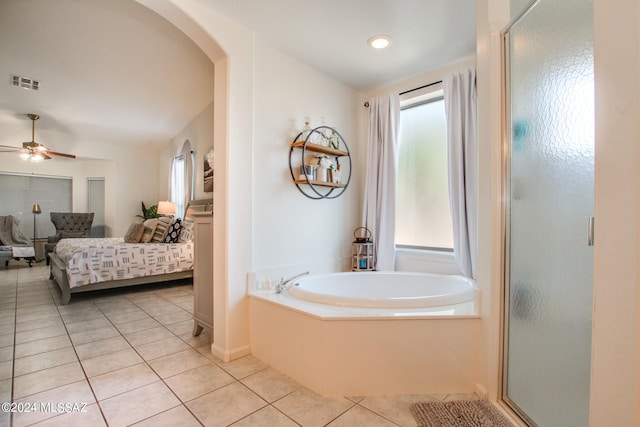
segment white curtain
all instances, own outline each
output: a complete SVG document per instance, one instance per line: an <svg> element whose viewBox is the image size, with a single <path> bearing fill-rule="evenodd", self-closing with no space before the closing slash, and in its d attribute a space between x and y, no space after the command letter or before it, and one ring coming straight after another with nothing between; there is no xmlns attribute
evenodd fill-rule
<svg viewBox="0 0 640 427"><path fill-rule="evenodd" d="M194 189L195 181L194 173L195 155L188 140L181 145L180 154L174 157L171 168L171 187L170 189L171 199L176 205L176 216L182 217L189 201L192 200L195 193Z"/></svg>
<svg viewBox="0 0 640 427"><path fill-rule="evenodd" d="M184 195L185 187L184 183L185 173L185 163L184 156L181 155L174 157L171 169L171 201L176 204L176 216L181 217L183 216L186 204L185 203L185 193Z"/></svg>
<svg viewBox="0 0 640 427"><path fill-rule="evenodd" d="M377 270L390 271L395 270L395 223L397 160L398 156L399 98L397 94L375 97L369 101L369 127L366 168L365 195L363 213L363 224L371 231L377 257L376 266Z"/></svg>
<svg viewBox="0 0 640 427"><path fill-rule="evenodd" d="M463 274L472 278L476 278L477 232L477 212L478 182L477 163L478 159L477 128L477 103L476 70L466 70L447 77L444 81L444 97L447 121L450 202L453 225L454 252L458 266Z"/></svg>

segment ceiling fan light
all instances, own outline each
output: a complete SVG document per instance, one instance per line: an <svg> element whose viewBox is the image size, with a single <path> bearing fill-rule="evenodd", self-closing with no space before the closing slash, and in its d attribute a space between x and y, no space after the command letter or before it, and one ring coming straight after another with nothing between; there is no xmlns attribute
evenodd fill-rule
<svg viewBox="0 0 640 427"><path fill-rule="evenodd" d="M17 149L17 147L11 147L5 146L3 147L14 148L20 152L19 156L23 161L40 162L51 159L51 156L57 156L75 159L75 155L49 151L49 149L41 144L35 141L35 121L39 119L39 116L35 114L26 114L32 121L32 137L31 141L25 142L22 143L22 149Z"/></svg>

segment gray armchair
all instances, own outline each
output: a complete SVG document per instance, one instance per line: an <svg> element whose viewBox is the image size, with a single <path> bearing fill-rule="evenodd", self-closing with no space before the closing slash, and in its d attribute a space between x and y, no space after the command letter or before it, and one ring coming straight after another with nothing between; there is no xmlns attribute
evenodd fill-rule
<svg viewBox="0 0 640 427"><path fill-rule="evenodd" d="M45 245L46 258L47 266L50 261L49 254L54 251L58 241L64 238L73 238L88 237L90 232L94 216L93 212L90 213L50 212L50 218L56 229L56 234L48 237L48 241Z"/></svg>

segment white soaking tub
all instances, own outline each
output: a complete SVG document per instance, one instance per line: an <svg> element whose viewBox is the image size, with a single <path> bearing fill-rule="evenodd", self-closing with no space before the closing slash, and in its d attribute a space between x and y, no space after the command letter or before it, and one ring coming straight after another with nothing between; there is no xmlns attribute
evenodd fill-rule
<svg viewBox="0 0 640 427"><path fill-rule="evenodd" d="M251 353L255 356L309 388L325 396L364 396L388 394L470 393L476 389L480 329L479 294L474 281L463 277L413 273L351 272L303 277L293 280L280 295L273 290L250 290L249 295Z"/></svg>
<svg viewBox="0 0 640 427"><path fill-rule="evenodd" d="M301 277L289 284L286 292L292 297L306 301L322 304L350 307L379 308L428 308L462 303L475 300L476 286L474 280L461 276L455 276L402 272L350 272Z"/></svg>

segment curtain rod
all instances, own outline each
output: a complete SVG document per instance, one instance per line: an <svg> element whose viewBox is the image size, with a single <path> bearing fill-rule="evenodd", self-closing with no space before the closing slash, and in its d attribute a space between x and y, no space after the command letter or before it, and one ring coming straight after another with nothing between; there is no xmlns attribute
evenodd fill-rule
<svg viewBox="0 0 640 427"><path fill-rule="evenodd" d="M433 86L442 83L442 80L439 80L416 88L405 91L399 93L399 95L403 95L412 92L416 91ZM364 103L364 107L369 107L369 103L368 101Z"/></svg>
<svg viewBox="0 0 640 427"><path fill-rule="evenodd" d="M403 95L408 93L426 88L442 83L442 80L441 80L431 83L412 89L402 92L399 93L399 95Z"/></svg>

